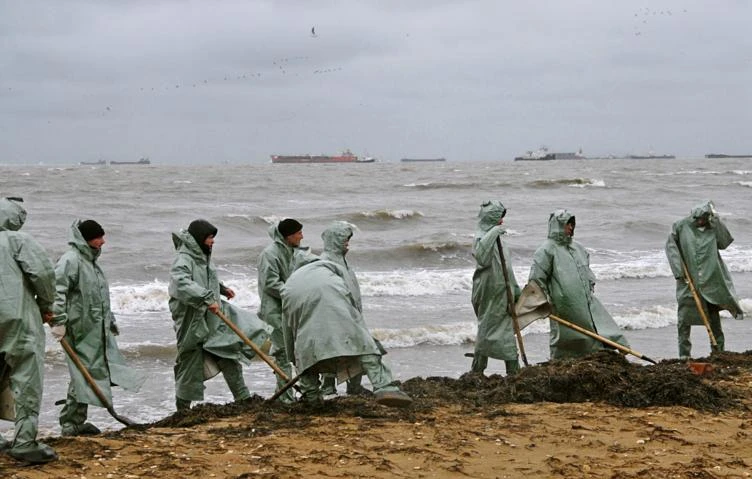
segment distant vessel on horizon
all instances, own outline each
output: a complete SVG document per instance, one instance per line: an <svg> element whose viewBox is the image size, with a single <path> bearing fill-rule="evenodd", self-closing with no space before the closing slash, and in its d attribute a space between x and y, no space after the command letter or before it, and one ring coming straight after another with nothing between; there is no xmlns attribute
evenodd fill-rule
<svg viewBox="0 0 752 479"><path fill-rule="evenodd" d="M111 166L112 165L147 165L151 164L149 158L144 157L136 161L116 161L114 160L110 161Z"/></svg>
<svg viewBox="0 0 752 479"><path fill-rule="evenodd" d="M440 157L438 158L401 158L400 162L445 162L447 158Z"/></svg>
<svg viewBox="0 0 752 479"><path fill-rule="evenodd" d="M375 162L375 158L371 157L367 157L361 160L348 149L337 156L321 155L271 155L271 159L272 163L290 164L311 163L370 163Z"/></svg>
<svg viewBox="0 0 752 479"><path fill-rule="evenodd" d="M537 161L560 160L585 159L587 158L582 154L582 149L578 150L578 152L549 152L547 147L544 146L535 151L531 150L527 151L524 155L520 156L514 158L514 161Z"/></svg>
<svg viewBox="0 0 752 479"><path fill-rule="evenodd" d="M631 154L626 157L628 159L673 159L677 158L673 155L657 155L650 153L646 155L633 155Z"/></svg>
<svg viewBox="0 0 752 479"><path fill-rule="evenodd" d="M99 160L95 162L89 162L83 161L79 162L79 165L106 165L106 161L102 159Z"/></svg>
<svg viewBox="0 0 752 479"><path fill-rule="evenodd" d="M748 155L738 155L726 154L710 153L712 154L707 154L706 153L705 158L711 159L716 158L752 158L752 154Z"/></svg>

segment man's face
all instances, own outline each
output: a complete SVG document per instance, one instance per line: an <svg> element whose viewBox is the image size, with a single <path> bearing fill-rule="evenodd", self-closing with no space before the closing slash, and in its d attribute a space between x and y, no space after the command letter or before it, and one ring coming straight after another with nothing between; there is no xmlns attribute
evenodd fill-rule
<svg viewBox="0 0 752 479"><path fill-rule="evenodd" d="M708 223L708 215L703 215L698 218L697 217L696 223L698 227L703 227L707 225Z"/></svg>
<svg viewBox="0 0 752 479"><path fill-rule="evenodd" d="M214 235L210 235L205 238L204 243L208 248L210 250L212 250L215 239Z"/></svg>
<svg viewBox="0 0 752 479"><path fill-rule="evenodd" d="M300 244L303 238L303 234L302 229L301 230L297 232L287 236L285 239L288 244L293 247L298 247Z"/></svg>
<svg viewBox="0 0 752 479"><path fill-rule="evenodd" d="M564 228L564 232L566 236L572 237L574 232L575 226L575 225L571 223L567 223Z"/></svg>
<svg viewBox="0 0 752 479"><path fill-rule="evenodd" d="M106 242L103 235L102 237L95 238L91 240L87 241L88 244L91 248L99 250Z"/></svg>

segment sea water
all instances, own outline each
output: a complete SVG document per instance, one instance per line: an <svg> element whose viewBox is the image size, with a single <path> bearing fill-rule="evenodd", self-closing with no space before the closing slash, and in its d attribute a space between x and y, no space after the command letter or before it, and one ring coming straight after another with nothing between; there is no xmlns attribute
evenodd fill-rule
<svg viewBox="0 0 752 479"><path fill-rule="evenodd" d="M175 336L168 306L169 269L174 255L171 233L202 217L219 228L212 258L221 280L236 291L235 305L255 312L259 305L256 262L261 251L270 241L268 227L284 217L293 217L304 223L304 245L321 252L320 234L332 220L346 220L358 226L347 257L361 284L366 323L389 351L384 359L398 379L433 376L457 377L469 370L477 323L470 302L474 264L471 251L480 203L489 199L500 199L509 210L505 220L513 270L520 286L526 283L534 251L546 237L549 213L558 208L567 208L577 216L575 239L586 247L597 279L596 294L618 322L634 350L657 360L677 357L675 283L663 251L672 223L685 216L700 201L711 198L736 241L722 253L746 312L752 315L752 219L749 215L752 183L752 160L739 159L591 160L405 163L274 165L265 164L188 166L166 165L74 166L0 166L0 196L23 196L29 216L23 230L35 236L55 262L67 248L68 229L75 218L98 220L106 231L106 243L99 261L109 280L113 308L120 327L119 344L130 364L149 377L139 393L114 389L114 409L137 422L150 422L174 413L174 381ZM69 375L61 347L48 335L46 347L45 391L39 426L42 434L59 434L57 400L65 398ZM527 357L532 364L548 360L548 323L542 319L523 331ZM727 350L752 350L752 322L734 320L722 314ZM273 372L264 362L254 362L244 370L250 391L268 397L274 392ZM221 376L206 382L206 401L221 403L232 401ZM692 333L694 357L708 355L710 346L703 327L695 327ZM102 408L90 407L89 419L104 429L121 427ZM503 362L491 360L487 374L504 373ZM13 423L0 421L0 432L10 435Z"/></svg>

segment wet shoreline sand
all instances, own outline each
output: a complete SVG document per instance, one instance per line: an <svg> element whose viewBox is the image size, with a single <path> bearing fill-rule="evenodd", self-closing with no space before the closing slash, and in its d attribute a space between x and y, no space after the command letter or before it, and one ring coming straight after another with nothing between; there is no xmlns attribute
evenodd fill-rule
<svg viewBox="0 0 752 479"><path fill-rule="evenodd" d="M183 415L176 414L146 426L123 429L96 437L45 439L60 453L60 461L42 466L21 466L6 456L0 456L0 476L21 479L62 477L111 478L159 477L164 478L215 477L219 478L356 477L589 477L596 478L751 477L752 423L750 390L752 386L752 353L725 353L702 360L714 364L712 373L695 377L682 362L665 360L655 367L625 362L619 355L597 355L574 362L558 362L531 367L515 378L466 376L455 379L441 377L408 379L402 385L416 400L408 409L389 409L364 398L338 397L313 410L301 405L286 406L266 404L259 396L244 404L202 405ZM625 407L642 402L641 407Z"/></svg>

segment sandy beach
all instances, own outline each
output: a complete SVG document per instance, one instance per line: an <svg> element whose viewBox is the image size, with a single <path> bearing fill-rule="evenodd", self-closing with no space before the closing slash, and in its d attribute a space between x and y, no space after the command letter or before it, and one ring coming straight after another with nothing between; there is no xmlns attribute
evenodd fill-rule
<svg viewBox="0 0 752 479"><path fill-rule="evenodd" d="M700 360L712 364L713 370L700 376L692 373L684 362L664 361L654 367L629 363L615 353L602 353L579 361L544 364L526 368L516 377L411 378L402 387L416 399L408 409L391 409L360 397L337 397L314 409L299 404L288 406L266 403L258 396L243 404L201 405L184 414L170 416L154 423L110 432L97 437L43 439L57 450L60 460L43 466L23 466L3 454L0 458L0 476L18 479L74 477L79 478L252 478L337 477L345 478L430 477L516 478L521 477L650 478L743 478L752 476L752 395L752 353L724 353Z"/></svg>

